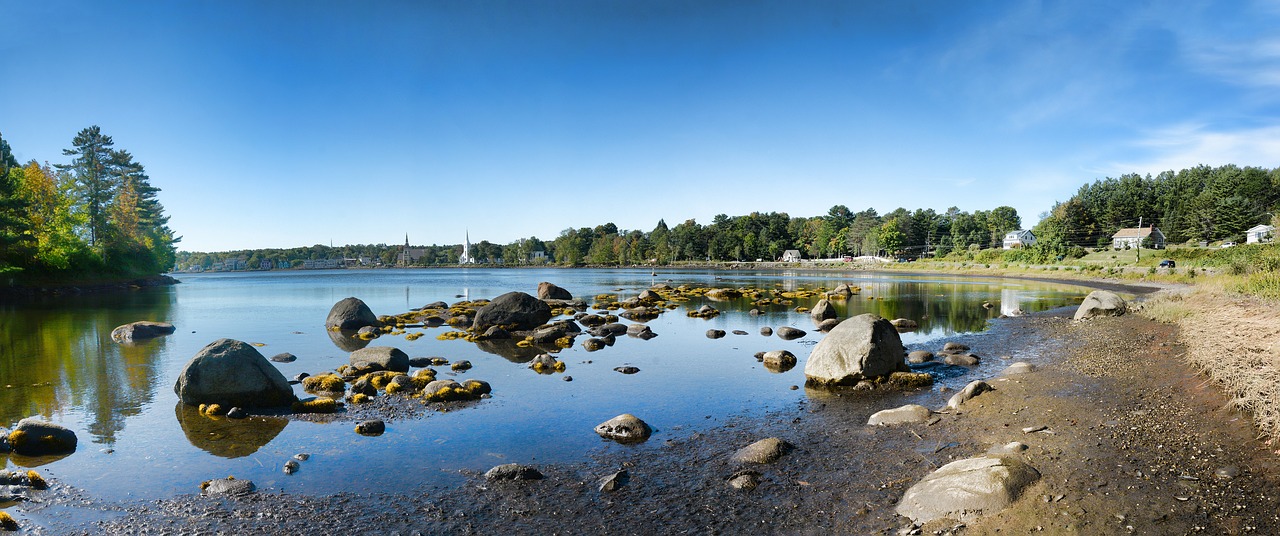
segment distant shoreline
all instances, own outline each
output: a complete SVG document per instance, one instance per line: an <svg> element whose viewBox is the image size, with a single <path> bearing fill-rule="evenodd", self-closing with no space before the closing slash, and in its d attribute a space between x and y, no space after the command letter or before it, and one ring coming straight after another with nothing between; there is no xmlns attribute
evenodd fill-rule
<svg viewBox="0 0 1280 536"><path fill-rule="evenodd" d="M181 282L170 275L160 274L149 276L123 278L119 279L67 281L63 282L51 282L42 284L18 283L14 282L8 286L0 287L0 296L7 297L26 297L71 295L88 294L134 290L141 288L176 285Z"/></svg>

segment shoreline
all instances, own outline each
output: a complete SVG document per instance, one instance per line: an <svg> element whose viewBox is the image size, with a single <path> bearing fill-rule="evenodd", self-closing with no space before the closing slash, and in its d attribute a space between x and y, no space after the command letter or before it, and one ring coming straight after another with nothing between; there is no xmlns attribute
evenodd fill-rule
<svg viewBox="0 0 1280 536"><path fill-rule="evenodd" d="M179 280L168 274L157 274L143 277L130 277L118 279L74 281L45 284L38 284L12 285L0 288L0 297L23 298L33 298L43 296L58 296L116 292L152 287L169 286L180 284Z"/></svg>
<svg viewBox="0 0 1280 536"><path fill-rule="evenodd" d="M757 417L736 416L707 429L685 434L655 434L645 449L604 448L575 463L537 465L546 478L530 482L486 482L480 474L465 472L466 484L328 495L298 495L273 491L229 498L186 495L142 503L123 502L81 507L75 490L30 510L30 517L52 533L208 531L235 533L305 532L323 526L348 526L376 532L467 534L503 531L517 533L649 533L722 532L894 534L916 530L939 534L983 534L1027 531L1154 534L1189 533L1280 532L1274 499L1280 495L1280 466L1247 417L1226 405L1226 398L1186 364L1177 328L1134 315L1072 323L1070 307L1021 317L996 319L983 333L958 338L989 360L1031 362L1037 370L1025 375L984 378L997 388L931 425L867 427L869 413L913 402L938 409L952 393L931 388L917 391L812 391L798 406ZM1043 476L1008 511L967 523L937 522L919 528L892 511L905 489L938 466L1012 440L1030 445L1024 456ZM776 463L749 467L760 475L760 487L750 492L731 488L725 480L742 468L729 460L735 449L769 436L784 438L797 448ZM629 471L629 481L614 492L599 491L598 480L621 469ZM61 523L40 512L51 506L50 513L84 508ZM1022 433L1025 426L1048 426L1043 433ZM1145 295L1156 289L1145 286L1128 290ZM1221 469L1233 472L1229 480L1214 476Z"/></svg>

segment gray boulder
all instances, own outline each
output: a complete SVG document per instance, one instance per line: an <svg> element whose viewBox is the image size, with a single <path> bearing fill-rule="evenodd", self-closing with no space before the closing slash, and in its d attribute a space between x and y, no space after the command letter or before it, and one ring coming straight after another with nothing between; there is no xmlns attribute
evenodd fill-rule
<svg viewBox="0 0 1280 536"><path fill-rule="evenodd" d="M980 358L974 354L968 353L946 353L944 360L947 365L968 366L977 366L980 362Z"/></svg>
<svg viewBox="0 0 1280 536"><path fill-rule="evenodd" d="M748 445L736 451L732 458L734 463L746 463L765 464L774 462L793 449L793 445L782 439L775 437L770 437Z"/></svg>
<svg viewBox="0 0 1280 536"><path fill-rule="evenodd" d="M871 314L862 314L843 321L814 347L806 364L805 370L806 382L815 385L851 385L863 380L887 375L894 372L906 372L910 370L904 360L905 352L897 331L887 320Z"/></svg>
<svg viewBox="0 0 1280 536"><path fill-rule="evenodd" d="M1095 290L1088 295L1081 304L1074 315L1074 319L1078 321L1101 316L1121 316L1127 312L1127 304L1125 300L1113 292L1101 290Z"/></svg>
<svg viewBox="0 0 1280 536"><path fill-rule="evenodd" d="M410 358L406 353L394 347L377 346L363 348L351 353L349 359L350 366L355 370L355 376L370 372L383 371L408 372L410 367Z"/></svg>
<svg viewBox="0 0 1280 536"><path fill-rule="evenodd" d="M985 392L994 390L987 382L980 380L976 380L968 384L968 385L949 399L946 407L950 409L957 409L964 404L973 398Z"/></svg>
<svg viewBox="0 0 1280 536"><path fill-rule="evenodd" d="M296 361L297 357L293 354L285 352L273 356L269 359L274 362L287 363Z"/></svg>
<svg viewBox="0 0 1280 536"><path fill-rule="evenodd" d="M631 443L644 441L650 437L652 430L648 424L631 414L622 414L596 426L594 431L603 438L612 440L622 443Z"/></svg>
<svg viewBox="0 0 1280 536"><path fill-rule="evenodd" d="M537 291L539 299L548 300L573 300L572 294L565 289L549 282L540 282Z"/></svg>
<svg viewBox="0 0 1280 536"><path fill-rule="evenodd" d="M900 331L904 331L918 329L919 325L916 321L904 318L892 319L891 324Z"/></svg>
<svg viewBox="0 0 1280 536"><path fill-rule="evenodd" d="M118 343L125 343L149 339L171 334L175 332L175 328L172 324L160 322L140 321L118 326L111 333L112 340Z"/></svg>
<svg viewBox="0 0 1280 536"><path fill-rule="evenodd" d="M1016 362L1007 367L1002 374L1005 375L1012 375L1023 374L1031 372L1034 370L1034 366L1030 363L1026 362Z"/></svg>
<svg viewBox="0 0 1280 536"><path fill-rule="evenodd" d="M238 406L248 408L290 406L296 399L288 380L260 353L252 346L241 341L223 338L211 343L199 351L183 368L174 386L174 391L185 405L198 405L204 403L217 403L227 407Z"/></svg>
<svg viewBox="0 0 1280 536"><path fill-rule="evenodd" d="M75 451L77 446L77 437L74 431L59 425L33 417L21 419L9 436L9 448L18 454L28 456L37 456L69 454Z"/></svg>
<svg viewBox="0 0 1280 536"><path fill-rule="evenodd" d="M825 320L837 318L837 312L827 299L822 299L811 309L810 314L815 323L819 323Z"/></svg>
<svg viewBox="0 0 1280 536"><path fill-rule="evenodd" d="M552 316L550 306L541 300L523 292L509 292L494 299L478 311L474 320L474 327L481 331L493 326L500 326L510 330L528 330L536 328L546 323Z"/></svg>
<svg viewBox="0 0 1280 536"><path fill-rule="evenodd" d="M868 425L878 426L889 425L922 423L927 421L932 414L931 410L923 406L913 404L909 404L897 408L879 411L871 416L868 421Z"/></svg>
<svg viewBox="0 0 1280 536"><path fill-rule="evenodd" d="M773 333L773 329L768 326L764 326L760 328L760 334L763 336L771 336Z"/></svg>
<svg viewBox="0 0 1280 536"><path fill-rule="evenodd" d="M1012 504L1026 487L1040 478L1039 471L1015 457L988 457L984 456L955 461L942 467L908 489L896 507L896 512L916 523L925 523L945 518L961 521L970 521L1002 510Z"/></svg>
<svg viewBox="0 0 1280 536"><path fill-rule="evenodd" d="M816 324L816 328L821 332L829 332L837 326L840 322L840 320L835 318L820 321Z"/></svg>
<svg viewBox="0 0 1280 536"><path fill-rule="evenodd" d="M331 309L326 320L326 327L330 329L351 330L357 330L366 326L381 326L376 316L362 300L354 297L348 297L336 303Z"/></svg>

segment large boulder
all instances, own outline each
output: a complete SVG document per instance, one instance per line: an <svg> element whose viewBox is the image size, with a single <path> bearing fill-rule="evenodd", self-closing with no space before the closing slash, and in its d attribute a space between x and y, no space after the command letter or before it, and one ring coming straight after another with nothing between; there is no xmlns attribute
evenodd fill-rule
<svg viewBox="0 0 1280 536"><path fill-rule="evenodd" d="M140 321L116 327L111 333L112 340L118 343L125 343L149 339L171 334L175 332L175 328L172 324L160 322Z"/></svg>
<svg viewBox="0 0 1280 536"><path fill-rule="evenodd" d="M827 299L822 299L811 309L810 314L815 323L819 323L825 320L837 318L837 312Z"/></svg>
<svg viewBox="0 0 1280 536"><path fill-rule="evenodd" d="M75 451L77 446L77 436L73 431L62 426L33 417L29 417L21 420L8 436L9 447L18 454L28 456L37 456L69 454Z"/></svg>
<svg viewBox="0 0 1280 536"><path fill-rule="evenodd" d="M291 405L296 399L291 387L286 379L265 357L249 344L234 339L220 339L201 349L183 368L174 386L175 392L185 405L198 405L204 403L215 403L230 407L278 407Z"/></svg>
<svg viewBox="0 0 1280 536"><path fill-rule="evenodd" d="M327 317L325 326L329 329L356 330L366 326L379 326L380 324L376 316L362 300L354 297L348 297L336 303L331 309Z"/></svg>
<svg viewBox="0 0 1280 536"><path fill-rule="evenodd" d="M362 348L353 352L349 356L350 365L358 375L370 372L383 371L408 372L410 367L410 358L406 353L394 347L378 346Z"/></svg>
<svg viewBox="0 0 1280 536"><path fill-rule="evenodd" d="M904 360L905 352L898 332L887 320L868 313L849 318L839 324L813 348L805 368L806 382L812 385L848 385L866 379L884 376L894 372L906 372L910 370Z"/></svg>
<svg viewBox="0 0 1280 536"><path fill-rule="evenodd" d="M970 521L1002 510L1015 501L1024 488L1038 480L1040 475L1036 469L1014 457L983 456L955 461L940 468L907 490L895 509L897 513L921 524L945 518L961 521Z"/></svg>
<svg viewBox="0 0 1280 536"><path fill-rule="evenodd" d="M541 300L526 293L516 291L507 293L497 297L478 311L474 320L474 327L478 330L482 331L494 326L501 326L509 330L528 330L536 328L544 324L552 318L550 306Z"/></svg>
<svg viewBox="0 0 1280 536"><path fill-rule="evenodd" d="M540 282L537 291L539 299L548 300L573 300L572 294L565 289L549 282Z"/></svg>
<svg viewBox="0 0 1280 536"><path fill-rule="evenodd" d="M1102 290L1095 290L1086 297L1077 310L1074 316L1074 320L1082 320L1102 316L1121 316L1127 312L1127 304L1125 300L1115 293Z"/></svg>

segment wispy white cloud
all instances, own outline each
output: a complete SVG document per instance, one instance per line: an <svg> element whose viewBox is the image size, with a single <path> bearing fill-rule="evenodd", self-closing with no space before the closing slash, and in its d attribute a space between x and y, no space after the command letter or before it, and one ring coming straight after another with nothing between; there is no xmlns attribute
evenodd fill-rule
<svg viewBox="0 0 1280 536"><path fill-rule="evenodd" d="M1235 130L1213 130L1202 125L1189 123L1176 125L1150 132L1134 144L1139 151L1145 152L1147 156L1127 161L1116 162L1108 166L1110 173L1117 174L1134 172L1155 174L1167 170L1178 170L1202 164L1213 166L1231 164L1270 167L1280 166L1280 126L1269 126Z"/></svg>

